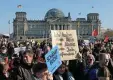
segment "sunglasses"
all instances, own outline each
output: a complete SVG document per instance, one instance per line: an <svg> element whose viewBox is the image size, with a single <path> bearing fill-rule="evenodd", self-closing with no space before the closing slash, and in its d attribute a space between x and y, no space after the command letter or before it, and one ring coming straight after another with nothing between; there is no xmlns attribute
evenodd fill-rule
<svg viewBox="0 0 113 80"><path fill-rule="evenodd" d="M94 59L87 59L87 61L92 61Z"/></svg>

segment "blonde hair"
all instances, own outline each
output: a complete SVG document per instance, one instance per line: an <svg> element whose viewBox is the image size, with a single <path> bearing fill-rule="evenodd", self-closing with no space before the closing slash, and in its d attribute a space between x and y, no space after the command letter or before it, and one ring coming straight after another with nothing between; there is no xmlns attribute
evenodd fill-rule
<svg viewBox="0 0 113 80"><path fill-rule="evenodd" d="M89 54L88 53L87 58L89 57L93 59L93 61L95 61L95 57L91 54Z"/></svg>

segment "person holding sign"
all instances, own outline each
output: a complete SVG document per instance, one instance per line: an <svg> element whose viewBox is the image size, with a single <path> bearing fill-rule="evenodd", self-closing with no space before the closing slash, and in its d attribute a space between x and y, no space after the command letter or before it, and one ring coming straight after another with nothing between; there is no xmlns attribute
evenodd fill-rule
<svg viewBox="0 0 113 80"><path fill-rule="evenodd" d="M75 80L71 73L69 71L65 63L63 61L62 64L56 71L53 75L53 80Z"/></svg>
<svg viewBox="0 0 113 80"><path fill-rule="evenodd" d="M50 73L48 72L46 63L37 63L39 64L35 64L33 68L34 75L34 79L37 80L53 80L53 78L52 74L48 74Z"/></svg>

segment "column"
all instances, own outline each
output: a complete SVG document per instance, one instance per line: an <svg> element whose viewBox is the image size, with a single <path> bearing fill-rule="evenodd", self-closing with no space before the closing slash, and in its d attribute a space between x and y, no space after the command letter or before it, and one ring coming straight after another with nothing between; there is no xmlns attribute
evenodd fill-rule
<svg viewBox="0 0 113 80"><path fill-rule="evenodd" d="M54 28L52 29L56 30L55 27L57 26L53 25Z"/></svg>
<svg viewBox="0 0 113 80"><path fill-rule="evenodd" d="M68 30L70 30L70 25L68 25Z"/></svg>
<svg viewBox="0 0 113 80"><path fill-rule="evenodd" d="M70 23L70 30L72 30L72 25Z"/></svg>
<svg viewBox="0 0 113 80"><path fill-rule="evenodd" d="M63 25L61 25L61 30L63 30Z"/></svg>
<svg viewBox="0 0 113 80"><path fill-rule="evenodd" d="M59 30L62 30L62 26L60 24L59 26Z"/></svg>
<svg viewBox="0 0 113 80"><path fill-rule="evenodd" d="M55 30L58 30L58 25L55 25Z"/></svg>
<svg viewBox="0 0 113 80"><path fill-rule="evenodd" d="M67 27L65 23L65 30L67 30Z"/></svg>
<svg viewBox="0 0 113 80"><path fill-rule="evenodd" d="M52 24L51 26L51 30L54 30L54 26Z"/></svg>
<svg viewBox="0 0 113 80"><path fill-rule="evenodd" d="M50 32L51 30L51 24L50 26Z"/></svg>
<svg viewBox="0 0 113 80"><path fill-rule="evenodd" d="M64 24L64 29L67 30L67 26L65 25Z"/></svg>
<svg viewBox="0 0 113 80"><path fill-rule="evenodd" d="M65 30L65 26L63 24L63 30Z"/></svg>
<svg viewBox="0 0 113 80"><path fill-rule="evenodd" d="M71 25L68 25L69 31L71 29L70 26Z"/></svg>
<svg viewBox="0 0 113 80"><path fill-rule="evenodd" d="M57 25L57 30L59 30L59 25Z"/></svg>
<svg viewBox="0 0 113 80"><path fill-rule="evenodd" d="M67 24L67 26L67 31L69 28Z"/></svg>
<svg viewBox="0 0 113 80"><path fill-rule="evenodd" d="M94 25L92 21L91 25L92 23L91 29L92 27L92 32L90 33L92 33L94 29Z"/></svg>

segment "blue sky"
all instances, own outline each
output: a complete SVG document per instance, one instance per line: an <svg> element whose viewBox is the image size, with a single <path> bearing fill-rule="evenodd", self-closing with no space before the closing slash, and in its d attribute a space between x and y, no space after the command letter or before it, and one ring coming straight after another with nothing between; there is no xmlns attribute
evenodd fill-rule
<svg viewBox="0 0 113 80"><path fill-rule="evenodd" d="M9 29L8 21L11 20L12 23L13 21L13 18L15 18L15 12L20 11L28 12L27 13L27 18L30 19L44 19L44 17L47 11L52 8L57 8L63 11L66 17L67 16L69 11L71 14L72 19L74 20L78 17L82 17L86 18L86 15L89 13L99 13L100 15L100 19L102 23L102 27L111 28L113 28L113 0L0 0L0 33L8 33ZM13 23L12 24L11 22L10 28L11 26L11 32L13 32ZM22 5L22 8L21 9L17 8L17 5ZM78 13L80 13L81 11L81 15L78 15ZM91 7L93 6L94 8Z"/></svg>

